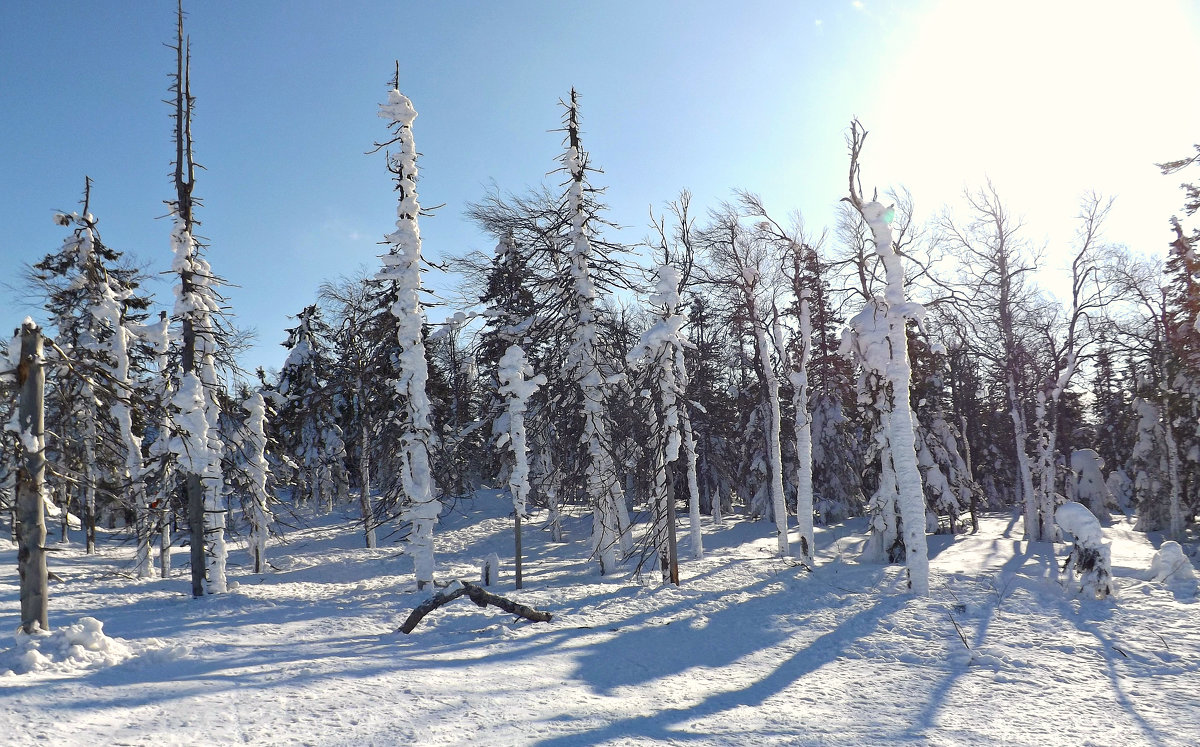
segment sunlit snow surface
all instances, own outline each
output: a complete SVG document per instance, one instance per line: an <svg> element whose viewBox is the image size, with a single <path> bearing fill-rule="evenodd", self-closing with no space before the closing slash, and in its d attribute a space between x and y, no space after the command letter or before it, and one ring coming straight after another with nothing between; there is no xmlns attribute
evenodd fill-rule
<svg viewBox="0 0 1200 747"><path fill-rule="evenodd" d="M230 552L230 578L241 584L227 594L192 600L185 567L172 580L133 581L133 546L101 538L101 554L87 558L75 544L51 556L51 567L64 581L52 584L50 617L56 636L31 657L29 640L0 639L0 744L124 744L559 745L758 745L857 744L1192 745L1200 743L1200 619L1195 591L1149 581L1154 545L1125 522L1103 529L1111 548L1118 597L1101 603L1073 598L1047 577L1052 545L1021 542L1019 519L986 517L977 536L931 536L931 595L923 600L904 594L902 567L858 564L861 523L817 530L818 568L814 575L777 556L770 524L730 520L718 531L705 522L705 560L683 562L681 589L620 577L599 578L584 558L588 525L580 516L566 520L569 544L553 545L536 520L525 523L525 591L514 592L508 566L496 591L555 614L552 623L528 623L460 599L434 612L409 636L393 632L426 593L415 592L411 560L381 532L382 549L363 550L349 509L292 532L268 554L278 571L249 575L242 548ZM478 579L480 564L492 552L511 558L511 500L491 492L454 507L437 538L437 579ZM0 614L11 632L19 620L15 548L0 540ZM183 547L174 565L186 566Z"/></svg>

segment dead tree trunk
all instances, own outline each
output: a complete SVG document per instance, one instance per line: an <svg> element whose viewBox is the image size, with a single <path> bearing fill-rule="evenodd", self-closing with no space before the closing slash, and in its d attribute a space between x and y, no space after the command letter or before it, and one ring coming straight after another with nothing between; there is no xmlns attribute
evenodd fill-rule
<svg viewBox="0 0 1200 747"><path fill-rule="evenodd" d="M21 327L21 355L18 372L20 390L19 421L25 458L19 473L16 502L18 553L18 568L20 580L21 630L31 634L37 627L48 631L48 573L45 548L46 532L42 491L45 469L43 396L44 386L44 371L42 365L43 341L40 329L30 320Z"/></svg>
<svg viewBox="0 0 1200 747"><path fill-rule="evenodd" d="M468 596L477 606L484 608L490 605L498 607L506 612L537 622L549 622L552 618L552 614L532 608L488 592L479 586L463 581L455 581L445 589L416 607L398 631L407 634L411 633L423 618L435 609L464 595Z"/></svg>

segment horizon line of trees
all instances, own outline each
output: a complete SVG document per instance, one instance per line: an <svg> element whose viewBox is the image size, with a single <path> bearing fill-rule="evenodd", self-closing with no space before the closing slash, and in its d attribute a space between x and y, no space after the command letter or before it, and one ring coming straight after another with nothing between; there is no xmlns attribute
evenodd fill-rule
<svg viewBox="0 0 1200 747"><path fill-rule="evenodd" d="M701 516L718 523L733 514L772 521L780 553L813 565L813 526L868 515L872 559L907 562L914 592L927 592L925 533L972 531L980 512L1020 505L1029 541L1055 540L1054 510L1066 499L1083 503L1103 522L1116 510L1137 514L1137 528L1180 539L1200 508L1200 262L1193 251L1200 234L1175 219L1166 261L1138 257L1104 240L1103 223L1113 201L1094 194L1082 198L1073 244L1069 298L1054 298L1035 282L1044 261L990 184L967 194L968 212L919 219L905 190L867 199L860 172L866 132L856 121L849 127L849 189L833 230L807 230L798 214L779 220L749 191L698 215L686 190L651 217L650 238L635 247L610 241L597 170L584 147L577 94L562 100L561 188L485 195L465 216L496 241L495 251L452 258L465 303L443 323L428 324L423 293L413 106L394 79L381 112L391 136L381 143L398 192L397 219L380 272L330 280L296 315L281 370L249 384L237 375L238 336L195 232L188 44L180 15L172 89L176 138L171 269L179 278L173 311L153 317L140 270L100 239L86 179L82 212L55 216L67 233L62 247L28 269L55 330L47 355L48 500L67 536L69 515L80 515L89 553L99 525L127 528L136 548L136 575L150 576L155 541L164 577L179 526L189 528L194 595L224 590L227 531L246 533L256 573L267 570L267 533L283 513L354 506L367 548L387 539L408 540L419 587L434 581L433 532L443 507L485 486L509 488L519 531L534 509L555 541L565 541L564 513L591 512L588 552L605 574L631 560L678 583L676 512L687 514L687 556L702 556ZM2 499L11 506L22 433L11 428L3 435ZM1185 184L1187 217L1200 207L1197 187ZM1161 165L1166 174L1191 167L1199 156ZM789 516L796 516L799 547L789 546Z"/></svg>

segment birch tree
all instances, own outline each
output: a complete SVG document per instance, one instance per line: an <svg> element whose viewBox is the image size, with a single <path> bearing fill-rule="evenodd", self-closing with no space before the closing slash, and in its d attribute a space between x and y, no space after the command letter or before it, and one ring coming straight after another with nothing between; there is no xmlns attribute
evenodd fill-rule
<svg viewBox="0 0 1200 747"><path fill-rule="evenodd" d="M769 256L768 243L742 225L738 210L728 205L712 215L713 221L704 229L701 241L713 268L709 282L726 290L736 318L744 323L752 340L754 355L754 370L763 391L762 402L766 417L763 462L771 510L776 525L777 547L780 556L787 556L789 552L781 441L781 411L777 365L782 354L774 331L778 313L771 295L772 287L767 277Z"/></svg>
<svg viewBox="0 0 1200 747"><path fill-rule="evenodd" d="M1018 496L1023 505L1025 536L1031 541L1046 541L1037 491L1034 484L1033 465L1029 453L1030 432L1027 407L1031 400L1028 370L1033 340L1030 321L1041 303L1030 279L1037 268L1037 258L1020 236L1021 224L1010 215L994 189L990 186L966 196L973 217L963 226L946 217L941 221L940 238L950 253L961 258L959 285L962 297L962 311L959 316L970 351L992 364L1001 379L1012 429L1013 447L1016 461Z"/></svg>

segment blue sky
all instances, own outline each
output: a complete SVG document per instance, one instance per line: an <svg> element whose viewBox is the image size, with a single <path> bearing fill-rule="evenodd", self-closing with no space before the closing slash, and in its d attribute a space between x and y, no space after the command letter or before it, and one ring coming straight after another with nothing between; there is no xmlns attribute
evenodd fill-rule
<svg viewBox="0 0 1200 747"><path fill-rule="evenodd" d="M558 100L575 85L582 98L585 146L607 174L597 178L628 241L644 237L648 210L688 187L702 209L743 188L760 193L774 213L801 210L814 230L828 224L845 186L844 132L855 115L871 130L863 173L867 185L908 184L926 218L989 176L1029 224L1031 239L1047 242L1050 262L1059 261L1080 192L1091 187L1119 197L1109 236L1151 253L1166 245L1166 220L1181 202L1175 178L1159 177L1152 163L1185 155L1200 137L1200 106L1193 90L1200 14L1191 3L1109 4L916 0L909 2L348 2L185 2L193 48L194 123L202 227L214 270L236 286L227 291L237 323L259 331L246 365L279 366L287 317L312 302L321 281L377 264L378 240L391 229L395 203L382 155L364 155L387 132L375 112L398 59L402 89L415 103L423 205L446 205L421 225L430 257L492 247L460 214L491 187L517 192L542 181L560 152ZM10 272L58 248L64 236L51 214L77 207L85 174L94 179L92 203L104 240L158 273L170 264L163 201L171 197L167 74L172 68L173 2L8 1L0 5L0 255ZM38 315L16 292L4 291L0 326L15 327L26 314ZM161 306L171 297L169 276L152 286Z"/></svg>

